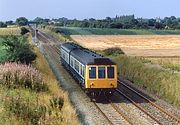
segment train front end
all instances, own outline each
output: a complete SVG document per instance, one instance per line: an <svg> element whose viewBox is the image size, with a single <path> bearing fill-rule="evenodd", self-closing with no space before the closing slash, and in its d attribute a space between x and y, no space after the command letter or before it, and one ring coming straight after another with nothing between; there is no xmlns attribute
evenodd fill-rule
<svg viewBox="0 0 180 125"><path fill-rule="evenodd" d="M105 93L113 93L114 89L118 88L117 87L117 65L109 59L107 58L97 58L99 59L94 59L93 63L88 63L90 64L86 65L85 88L89 90L91 92L95 92L96 94Z"/></svg>

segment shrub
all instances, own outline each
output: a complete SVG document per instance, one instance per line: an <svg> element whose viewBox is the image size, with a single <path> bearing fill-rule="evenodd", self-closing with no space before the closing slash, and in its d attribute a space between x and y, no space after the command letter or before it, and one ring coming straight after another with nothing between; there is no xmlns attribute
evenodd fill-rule
<svg viewBox="0 0 180 125"><path fill-rule="evenodd" d="M35 69L30 66L25 65L21 64L13 63L7 63L3 64L0 64L0 81L1 79L0 83L5 85L9 87L10 88L15 88L19 87L28 88L32 90L39 91L47 91L47 85L43 82L41 74Z"/></svg>
<svg viewBox="0 0 180 125"><path fill-rule="evenodd" d="M104 50L104 53L106 56L115 55L125 54L122 50L121 48L115 47L113 48L109 48Z"/></svg>
<svg viewBox="0 0 180 125"><path fill-rule="evenodd" d="M7 51L8 55L8 57L7 57L9 61L14 62L19 62L28 64L35 60L36 56L32 50L31 46L28 43L26 38L25 37L13 36L8 36L3 38L3 42L2 43L4 47L5 45L5 50Z"/></svg>
<svg viewBox="0 0 180 125"><path fill-rule="evenodd" d="M23 27L21 27L21 35L23 35L29 32L29 30L27 28Z"/></svg>

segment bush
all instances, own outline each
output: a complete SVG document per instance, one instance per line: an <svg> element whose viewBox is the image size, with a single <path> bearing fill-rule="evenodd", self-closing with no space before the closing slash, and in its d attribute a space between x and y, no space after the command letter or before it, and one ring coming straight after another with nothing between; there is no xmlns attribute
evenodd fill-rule
<svg viewBox="0 0 180 125"><path fill-rule="evenodd" d="M104 54L107 56L113 55L117 56L115 55L125 54L122 50L121 48L115 47L113 48L109 48L104 50Z"/></svg>
<svg viewBox="0 0 180 125"><path fill-rule="evenodd" d="M12 88L17 88L19 87L28 88L35 91L46 91L48 90L47 85L43 82L41 74L35 69L30 66L25 65L21 64L13 63L7 63L3 64L0 64L0 84L6 85L7 87Z"/></svg>
<svg viewBox="0 0 180 125"><path fill-rule="evenodd" d="M27 28L23 27L21 27L21 35L23 35L29 32L29 30Z"/></svg>
<svg viewBox="0 0 180 125"><path fill-rule="evenodd" d="M3 38L3 42L2 43L4 47L5 45L5 50L7 51L8 55L8 61L13 62L19 62L29 64L36 59L36 56L32 50L31 46L30 45L29 43L28 45L27 39L25 37L15 36L8 36Z"/></svg>

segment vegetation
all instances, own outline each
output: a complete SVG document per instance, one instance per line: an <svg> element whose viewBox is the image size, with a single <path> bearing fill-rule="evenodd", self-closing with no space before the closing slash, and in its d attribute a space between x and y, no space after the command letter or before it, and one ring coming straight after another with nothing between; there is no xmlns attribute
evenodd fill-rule
<svg viewBox="0 0 180 125"><path fill-rule="evenodd" d="M125 54L120 48L114 47L116 48L109 48L104 50L104 55L108 56L112 55L111 56L121 55L119 54Z"/></svg>
<svg viewBox="0 0 180 125"><path fill-rule="evenodd" d="M18 87L26 88L30 89L34 91L47 91L47 86L43 81L40 73L35 69L30 66L24 65L25 64L10 63L6 63L4 64L0 64L0 77L0 84L4 85L9 88L20 88Z"/></svg>
<svg viewBox="0 0 180 125"><path fill-rule="evenodd" d="M168 70L160 69L156 67L149 67L144 64L144 59L143 59L139 57L130 57L122 55L118 55L120 56L111 56L111 57L118 65L118 71L122 77L131 81L141 87L156 95L173 104L177 106L178 107L180 107L180 91L179 93L180 87L180 75L175 73Z"/></svg>
<svg viewBox="0 0 180 125"><path fill-rule="evenodd" d="M172 58L174 57L165 58L161 58L155 57L157 58L145 58L150 61L150 63L154 64L158 64L162 66L163 68L178 72L180 72L180 58L178 57L174 58L176 57Z"/></svg>
<svg viewBox="0 0 180 125"><path fill-rule="evenodd" d="M20 28L16 27L11 28L13 27L9 28L0 28L0 36L14 35L20 35Z"/></svg>
<svg viewBox="0 0 180 125"><path fill-rule="evenodd" d="M138 29L140 30L134 29L118 29L102 28L75 28L61 27L59 28L51 28L52 31L58 33L64 34L65 35L69 35L67 36L72 35L171 35L175 34L179 35L180 34L180 30L154 30L150 29L148 30Z"/></svg>
<svg viewBox="0 0 180 125"><path fill-rule="evenodd" d="M34 125L41 124L61 124L65 125L74 124L80 124L76 116L76 113L71 105L70 101L68 99L68 95L62 91L59 87L58 83L55 78L46 61L37 48L35 48L34 51L36 53L37 57L35 61L33 61L33 67L29 65L13 63L8 63L0 64L0 96L1 100L0 105L0 124L19 124L17 125L30 124ZM31 36L29 36L28 40L32 40Z"/></svg>
<svg viewBox="0 0 180 125"><path fill-rule="evenodd" d="M6 61L19 62L28 64L32 62L34 59L35 61L36 56L33 52L31 47L30 46L26 41L27 41L27 38L26 38L22 36L6 36L5 38L4 36L1 44L6 48L4 48L7 53L7 60L4 61Z"/></svg>
<svg viewBox="0 0 180 125"><path fill-rule="evenodd" d="M7 26L4 22L0 22L0 28L6 28Z"/></svg>
<svg viewBox="0 0 180 125"><path fill-rule="evenodd" d="M8 54L5 49L5 48L2 44L3 39L1 37L0 40L0 62L5 62L7 59L7 54Z"/></svg>
<svg viewBox="0 0 180 125"><path fill-rule="evenodd" d="M30 31L26 28L25 27L21 27L21 35L24 35Z"/></svg>
<svg viewBox="0 0 180 125"><path fill-rule="evenodd" d="M71 38L65 35L61 34L56 34L58 33L53 30L55 29L51 27L47 27L43 29L41 29L51 35L58 40L64 42L65 41L69 41Z"/></svg>
<svg viewBox="0 0 180 125"><path fill-rule="evenodd" d="M16 24L20 26L24 26L28 24L28 19L27 19L24 17L20 17L16 19Z"/></svg>
<svg viewBox="0 0 180 125"><path fill-rule="evenodd" d="M51 19L44 19L37 17L34 21L42 25L47 25L52 24L56 26L74 27L89 28L107 28L126 29L180 29L180 18L176 18L175 16L166 17L163 19L158 18L154 19L153 18L149 19L137 18L136 19L134 15L127 15L123 16L118 16L111 18L112 17L107 17L104 19L95 19L93 18L81 20L74 19L72 20L62 17L64 18L55 19L49 20Z"/></svg>

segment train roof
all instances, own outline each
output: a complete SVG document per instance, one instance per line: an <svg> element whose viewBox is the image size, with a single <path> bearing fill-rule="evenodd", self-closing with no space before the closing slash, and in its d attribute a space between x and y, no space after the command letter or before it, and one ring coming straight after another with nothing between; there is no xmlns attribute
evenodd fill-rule
<svg viewBox="0 0 180 125"><path fill-rule="evenodd" d="M69 53L79 61L84 64L87 65L85 64L90 65L114 65L115 63L111 60L108 58L103 57L103 56L96 53L92 51L82 47L76 44L72 43L68 43L70 42L61 44L61 48L62 48Z"/></svg>

